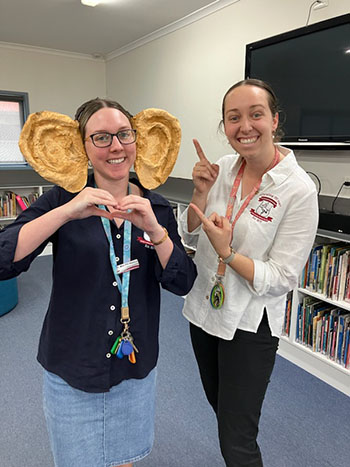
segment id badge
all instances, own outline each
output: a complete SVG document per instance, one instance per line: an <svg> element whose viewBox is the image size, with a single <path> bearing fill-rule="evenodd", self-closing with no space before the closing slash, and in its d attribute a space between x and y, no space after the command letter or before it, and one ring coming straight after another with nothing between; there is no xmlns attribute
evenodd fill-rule
<svg viewBox="0 0 350 467"><path fill-rule="evenodd" d="M126 262L122 264L118 265L117 266L117 274L121 274L135 269L139 268L139 263L137 259Z"/></svg>

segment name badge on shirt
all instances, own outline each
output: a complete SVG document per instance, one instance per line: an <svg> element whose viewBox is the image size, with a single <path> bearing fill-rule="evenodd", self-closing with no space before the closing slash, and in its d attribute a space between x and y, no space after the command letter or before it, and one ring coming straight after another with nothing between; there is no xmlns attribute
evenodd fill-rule
<svg viewBox="0 0 350 467"><path fill-rule="evenodd" d="M135 269L139 268L139 263L137 259L135 259L128 262L126 262L117 266L117 274L121 274Z"/></svg>

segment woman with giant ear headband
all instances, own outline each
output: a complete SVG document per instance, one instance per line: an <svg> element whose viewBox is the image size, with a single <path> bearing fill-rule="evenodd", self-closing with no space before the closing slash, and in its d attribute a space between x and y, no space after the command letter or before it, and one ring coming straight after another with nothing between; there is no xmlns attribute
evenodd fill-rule
<svg viewBox="0 0 350 467"><path fill-rule="evenodd" d="M156 375L160 305L160 286L178 295L187 295L196 277L196 268L182 246L172 208L164 198L148 189L165 182L176 159L181 133L178 121L164 110L149 109L133 117L118 102L96 98L81 105L74 120L53 112L40 112L29 117L21 134L20 147L28 161L41 175L55 184L0 234L0 280L15 276L26 270L50 240L53 245L53 286L39 344L38 359L44 370L44 409L56 467L115 466L130 466L150 453L153 442ZM129 177L129 171L134 164L140 180ZM93 169L88 174L88 160ZM153 160L154 170L149 169Z"/></svg>

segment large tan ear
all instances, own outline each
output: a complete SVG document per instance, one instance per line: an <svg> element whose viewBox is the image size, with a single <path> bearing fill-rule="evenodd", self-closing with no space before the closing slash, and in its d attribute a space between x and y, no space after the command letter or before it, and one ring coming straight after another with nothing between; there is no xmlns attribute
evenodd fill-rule
<svg viewBox="0 0 350 467"><path fill-rule="evenodd" d="M164 183L170 174L173 168L177 158L181 141L181 128L178 120L173 116L164 110L151 108L142 111L133 118L133 125L137 132L137 153L134 167L137 175L142 185L146 188L153 189Z"/></svg>
<svg viewBox="0 0 350 467"><path fill-rule="evenodd" d="M78 122L65 115L49 111L44 111L30 114L24 125L20 135L19 144L20 150L27 161L42 177L51 182L58 185L71 192L77 192L81 190L85 187L87 181L88 167L88 160L79 130L79 126Z"/></svg>

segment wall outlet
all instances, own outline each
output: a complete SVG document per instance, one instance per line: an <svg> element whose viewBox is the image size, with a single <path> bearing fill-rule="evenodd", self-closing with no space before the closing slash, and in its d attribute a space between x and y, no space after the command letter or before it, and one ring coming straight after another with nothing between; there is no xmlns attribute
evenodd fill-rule
<svg viewBox="0 0 350 467"><path fill-rule="evenodd" d="M321 0L312 8L315 10L321 9L329 6L329 1L327 0Z"/></svg>

